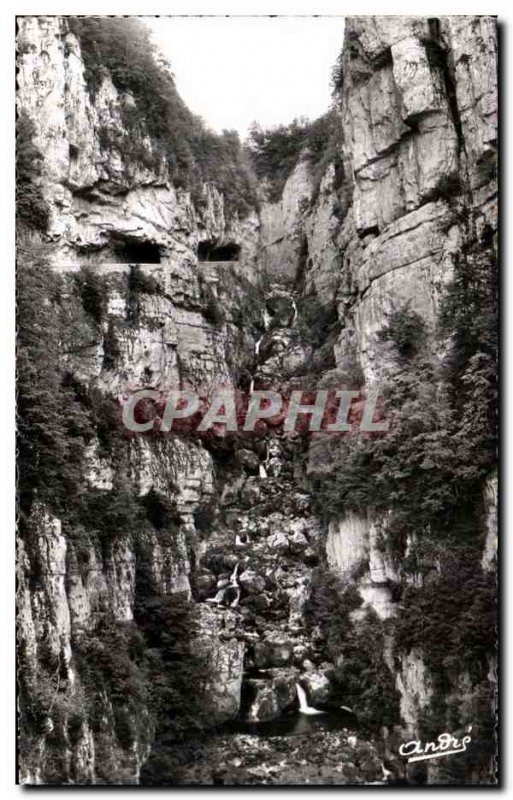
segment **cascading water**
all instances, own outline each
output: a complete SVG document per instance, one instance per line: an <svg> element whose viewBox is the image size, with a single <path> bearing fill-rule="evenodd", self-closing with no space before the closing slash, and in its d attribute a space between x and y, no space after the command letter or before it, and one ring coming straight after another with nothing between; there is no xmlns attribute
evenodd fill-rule
<svg viewBox="0 0 513 800"><path fill-rule="evenodd" d="M230 604L230 607L237 607L239 603L241 594L241 590L238 584L238 580L237 579L240 562L237 562L231 574L228 585L218 590L216 594L213 598L207 598L207 602L211 603L220 604L222 603L228 590L232 589L236 589L236 596Z"/></svg>
<svg viewBox="0 0 513 800"><path fill-rule="evenodd" d="M299 708L300 713L308 715L319 715L325 713L325 712L312 707L308 705L307 696L305 691L303 687L298 683L296 683L296 691L299 703L300 709Z"/></svg>
<svg viewBox="0 0 513 800"><path fill-rule="evenodd" d="M216 594L213 598L207 598L206 602L220 604L224 598L224 596L226 592L226 586L225 588L219 589Z"/></svg>
<svg viewBox="0 0 513 800"><path fill-rule="evenodd" d="M298 311L297 306L294 299L292 298L291 297L292 306L293 304L294 313L293 318L291 323L291 327L293 327L297 319L298 315Z"/></svg>
<svg viewBox="0 0 513 800"><path fill-rule="evenodd" d="M238 587L237 577L238 573L239 565L240 562L237 562L234 568L230 577L230 584L228 585Z"/></svg>
<svg viewBox="0 0 513 800"><path fill-rule="evenodd" d="M237 575L238 577L239 562L237 562L232 573L230 577L230 582L227 588L231 588L236 590L236 596L230 604L232 608L238 607L240 599L241 594L241 590L238 584Z"/></svg>
<svg viewBox="0 0 513 800"><path fill-rule="evenodd" d="M266 449L266 453L264 463L260 463L259 466L259 477L262 478L267 478L268 476L267 469L267 465L269 461L269 447L267 444Z"/></svg>

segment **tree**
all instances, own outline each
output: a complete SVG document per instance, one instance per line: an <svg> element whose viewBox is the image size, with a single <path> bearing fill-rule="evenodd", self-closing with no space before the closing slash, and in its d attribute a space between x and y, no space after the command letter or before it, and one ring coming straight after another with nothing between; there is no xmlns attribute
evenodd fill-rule
<svg viewBox="0 0 513 800"><path fill-rule="evenodd" d="M18 487L20 507L23 512L28 512L33 499L37 498L47 503L55 510L75 492L82 481L81 472L82 455L89 429L87 415L59 368L59 298L62 280L49 267L44 246L33 237L23 235L18 242L17 291L17 341Z"/></svg>

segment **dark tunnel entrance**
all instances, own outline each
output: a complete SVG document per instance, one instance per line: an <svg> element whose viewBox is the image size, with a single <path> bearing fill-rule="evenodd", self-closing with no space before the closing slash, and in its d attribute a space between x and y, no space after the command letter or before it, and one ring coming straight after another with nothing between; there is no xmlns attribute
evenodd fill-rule
<svg viewBox="0 0 513 800"><path fill-rule="evenodd" d="M117 238L113 243L113 248L116 256L122 263L133 264L156 264L161 263L161 258L160 247L156 243L127 237Z"/></svg>
<svg viewBox="0 0 513 800"><path fill-rule="evenodd" d="M216 243L211 241L199 242L198 249L198 261L235 261L239 258L240 252L240 245L232 242L226 243L222 245L216 245Z"/></svg>

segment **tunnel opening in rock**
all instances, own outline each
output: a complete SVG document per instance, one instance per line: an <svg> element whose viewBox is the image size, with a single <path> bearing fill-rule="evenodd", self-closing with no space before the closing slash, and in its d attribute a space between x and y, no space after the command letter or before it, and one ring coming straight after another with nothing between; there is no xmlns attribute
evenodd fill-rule
<svg viewBox="0 0 513 800"><path fill-rule="evenodd" d="M198 261L237 261L240 255L240 245L234 242L230 242L219 245L211 241L204 241L199 243L198 248Z"/></svg>
<svg viewBox="0 0 513 800"><path fill-rule="evenodd" d="M117 258L121 263L134 264L156 264L161 263L161 253L159 245L154 242L138 239L131 237L117 237L113 242L113 249Z"/></svg>

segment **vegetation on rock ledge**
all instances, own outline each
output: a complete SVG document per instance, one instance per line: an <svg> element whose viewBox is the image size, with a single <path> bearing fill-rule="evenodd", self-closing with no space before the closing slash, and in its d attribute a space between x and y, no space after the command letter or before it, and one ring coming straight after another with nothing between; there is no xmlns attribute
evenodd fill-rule
<svg viewBox="0 0 513 800"><path fill-rule="evenodd" d="M224 131L220 136L209 130L200 118L190 112L178 93L170 66L157 52L149 30L142 20L132 17L67 17L71 30L79 40L85 67L85 77L93 99L105 75L109 75L118 91L133 97L123 104L123 121L128 135L119 137L114 131L103 130L104 146L115 147L128 162L142 161L145 166L157 168L161 160L166 165L176 186L190 190L196 203L202 204L202 182L213 182L223 194L228 212L243 216L256 206L255 184L251 169L235 131ZM148 135L151 141L151 151L140 144Z"/></svg>

